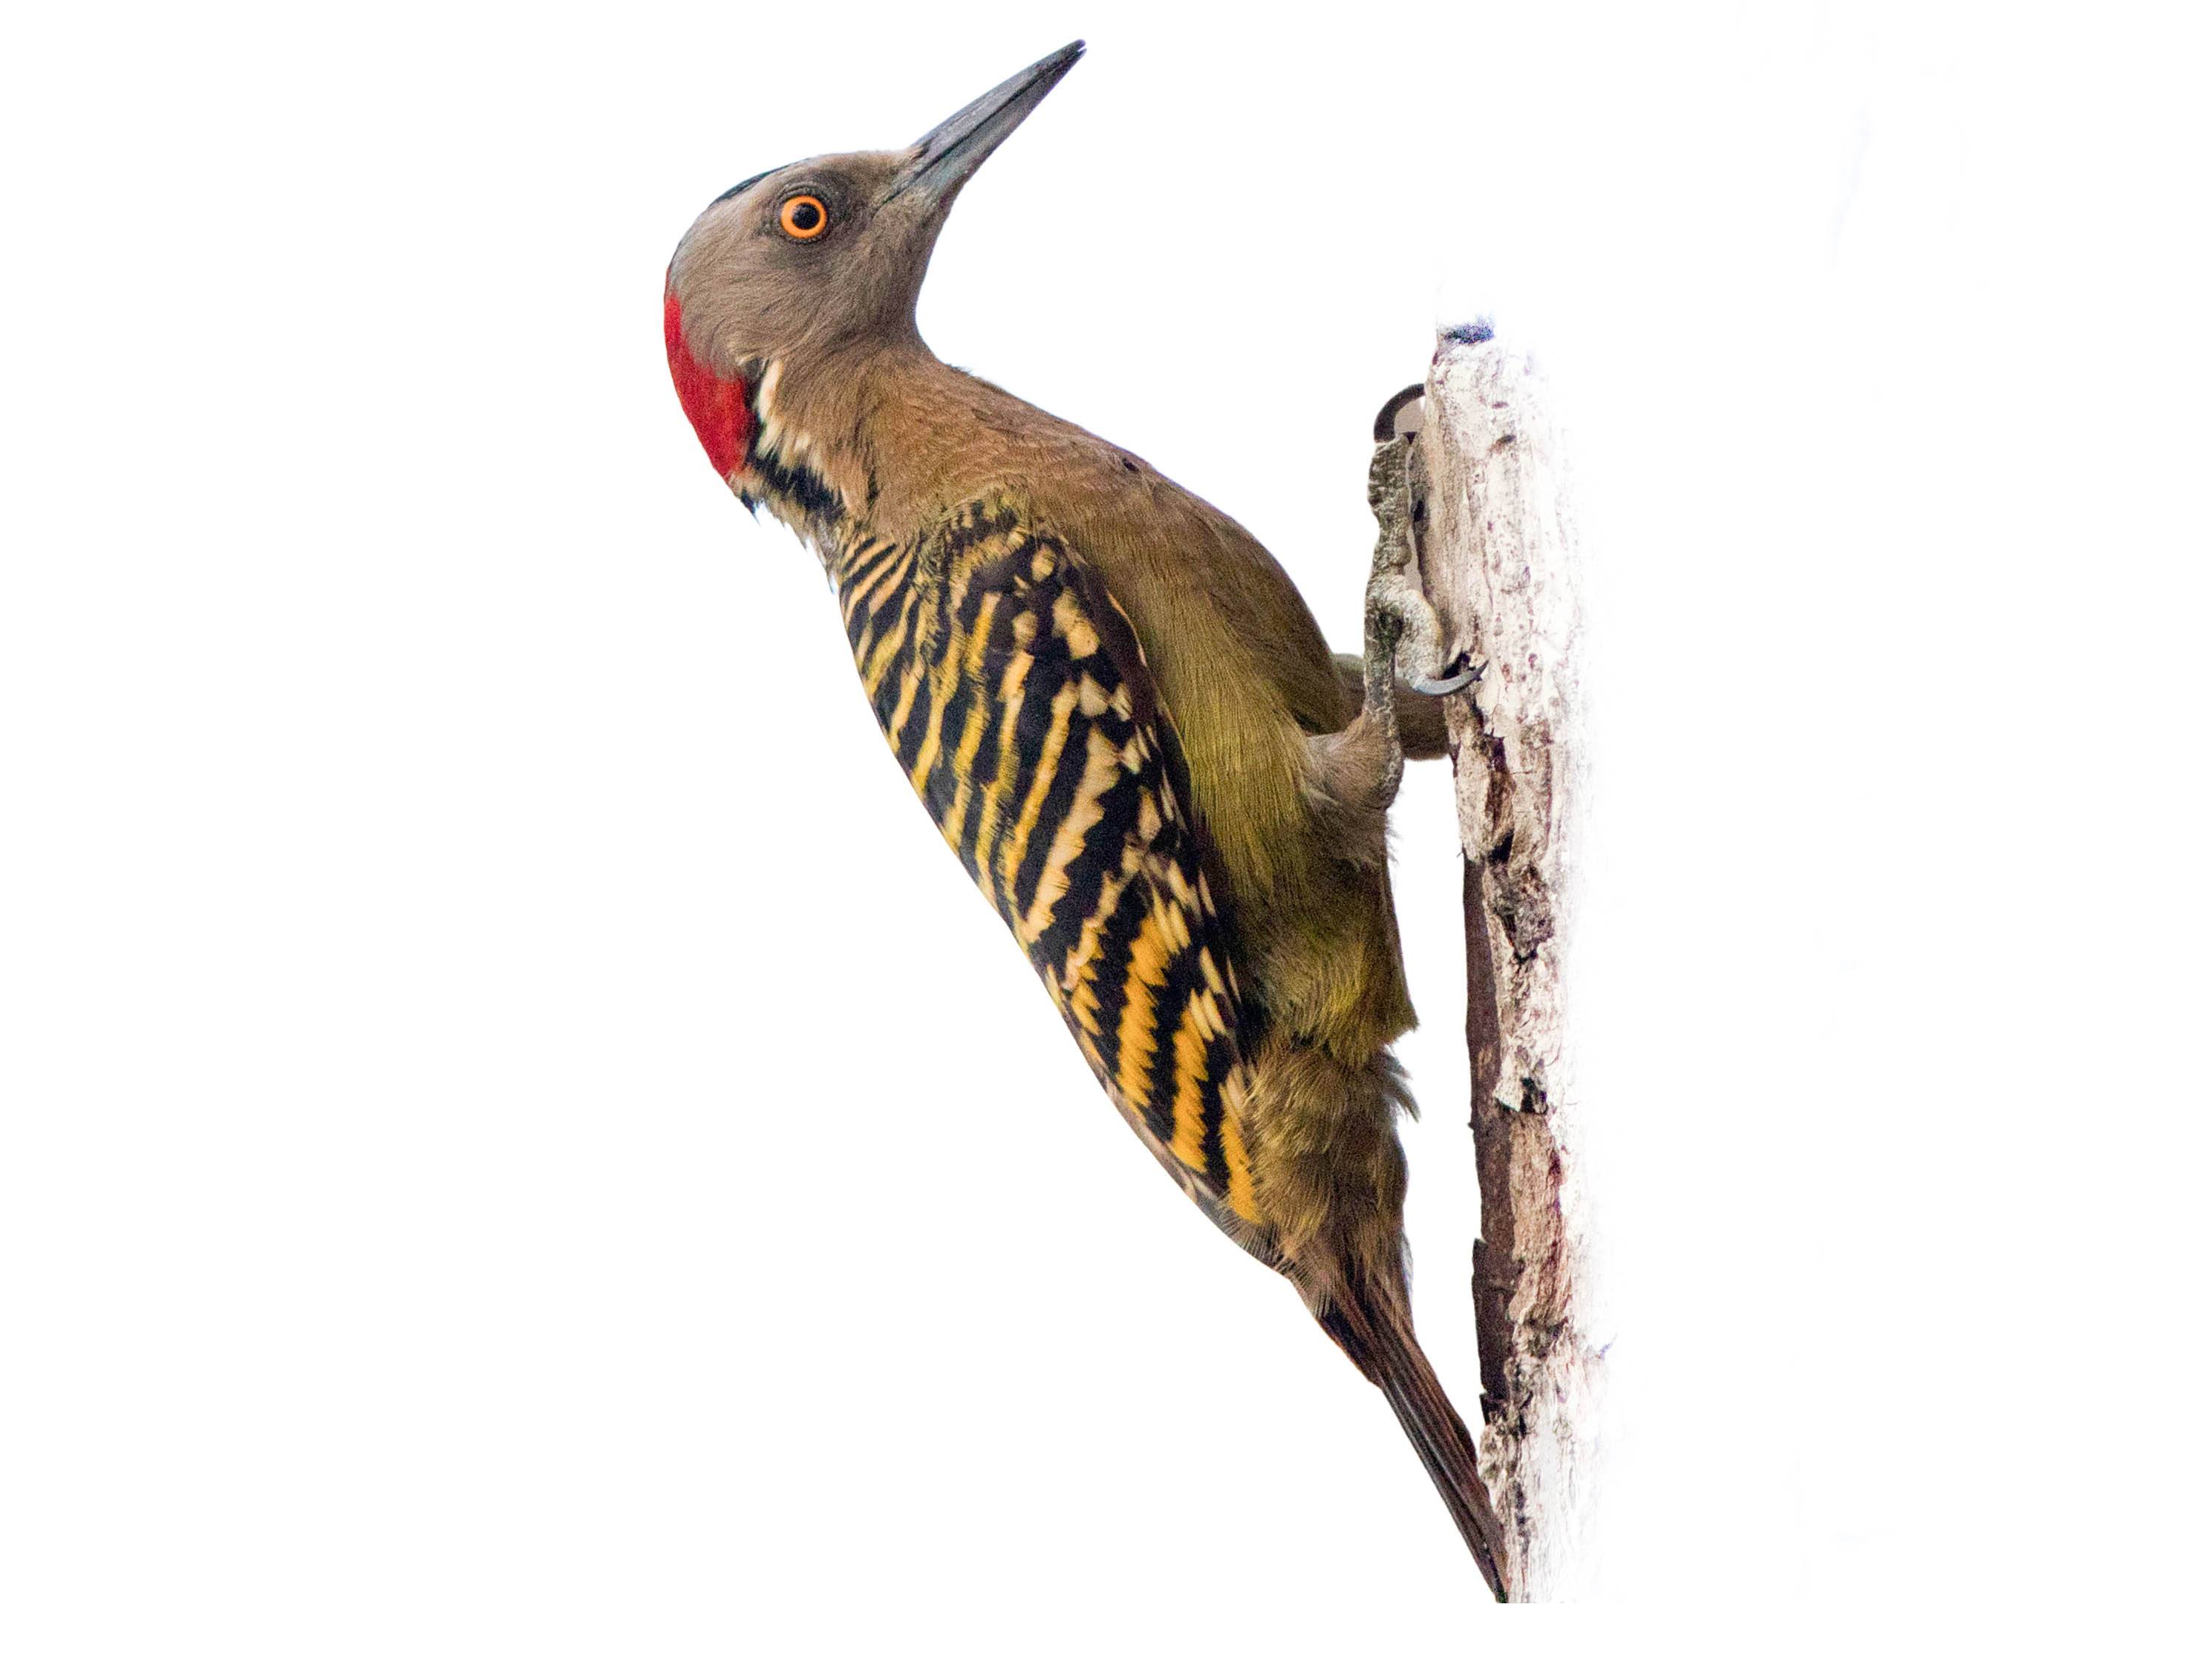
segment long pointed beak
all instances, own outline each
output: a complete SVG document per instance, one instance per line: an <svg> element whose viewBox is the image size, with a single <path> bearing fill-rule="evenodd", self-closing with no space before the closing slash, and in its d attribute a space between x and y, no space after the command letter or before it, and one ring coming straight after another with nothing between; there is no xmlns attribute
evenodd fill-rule
<svg viewBox="0 0 2212 1659"><path fill-rule="evenodd" d="M949 203L978 167L1045 97L1083 54L1085 43L1077 40L1001 83L926 134L910 148L909 159L884 200L888 201L915 192L939 207Z"/></svg>

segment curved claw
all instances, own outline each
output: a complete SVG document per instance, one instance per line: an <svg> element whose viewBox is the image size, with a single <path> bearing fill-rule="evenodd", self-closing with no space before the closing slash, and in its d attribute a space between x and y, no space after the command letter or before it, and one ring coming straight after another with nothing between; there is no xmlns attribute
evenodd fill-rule
<svg viewBox="0 0 2212 1659"><path fill-rule="evenodd" d="M1486 668L1486 662L1477 662L1456 674L1440 679L1430 679L1412 676L1406 677L1406 683L1410 689L1425 696L1441 696L1462 690L1480 680Z"/></svg>
<svg viewBox="0 0 2212 1659"><path fill-rule="evenodd" d="M1413 435L1421 427L1425 414L1422 404L1425 387L1418 382L1403 389L1385 403L1376 415L1373 426L1373 440L1378 444L1389 442L1396 438Z"/></svg>

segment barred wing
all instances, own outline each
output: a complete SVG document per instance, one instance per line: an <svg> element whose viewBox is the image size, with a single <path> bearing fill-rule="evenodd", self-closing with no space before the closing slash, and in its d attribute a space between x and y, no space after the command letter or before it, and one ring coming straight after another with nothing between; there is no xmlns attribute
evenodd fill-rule
<svg viewBox="0 0 2212 1659"><path fill-rule="evenodd" d="M1236 986L1227 930L1207 879L1204 830L1195 819L1179 744L1127 618L1077 550L1026 520L1017 503L997 498L972 504L919 546L853 537L831 569L862 683L898 762L957 855L1024 949L1107 1092L1170 1171L1241 1243L1263 1252L1245 1143L1249 1023Z"/></svg>

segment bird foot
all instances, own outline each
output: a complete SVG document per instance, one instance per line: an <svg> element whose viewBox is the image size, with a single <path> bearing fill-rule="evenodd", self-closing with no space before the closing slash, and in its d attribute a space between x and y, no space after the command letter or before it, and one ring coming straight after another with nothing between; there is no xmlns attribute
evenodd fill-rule
<svg viewBox="0 0 2212 1659"><path fill-rule="evenodd" d="M1370 663L1387 669L1415 691L1441 696L1462 690L1479 680L1483 667L1463 653L1444 663L1441 626L1420 585L1414 535L1424 512L1415 475L1414 448L1425 412L1419 386L1411 386L1390 399L1376 416L1376 446L1370 468L1369 497L1379 529L1367 592L1366 654Z"/></svg>
<svg viewBox="0 0 2212 1659"><path fill-rule="evenodd" d="M1407 755L1397 705L1401 688L1435 698L1462 692L1480 679L1486 665L1463 652L1446 661L1440 623L1420 586L1415 537L1423 513L1415 447L1421 421L1420 388L1414 386L1392 398L1376 418L1368 494L1379 528L1365 593L1361 711L1347 727L1310 738L1314 779L1322 794L1342 805L1379 838L1383 815L1397 793ZM1443 753L1446 739L1432 713L1420 723L1436 734L1424 738L1420 753Z"/></svg>

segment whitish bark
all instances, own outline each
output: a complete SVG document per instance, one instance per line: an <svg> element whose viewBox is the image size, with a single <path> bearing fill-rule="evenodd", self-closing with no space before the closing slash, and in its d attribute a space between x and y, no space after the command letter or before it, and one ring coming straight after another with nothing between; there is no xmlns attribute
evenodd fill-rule
<svg viewBox="0 0 2212 1659"><path fill-rule="evenodd" d="M1588 1254L1563 978L1582 753L1576 654L1580 636L1572 528L1561 497L1561 462L1538 379L1526 358L1477 326L1448 332L1431 367L1417 455L1417 544L1423 585L1442 623L1444 659L1462 651L1487 665L1472 695L1450 697L1448 710L1465 866L1473 1120L1483 1213L1473 1286L1483 1377L1482 1468L1508 1534L1508 1589L1515 1601L1571 1598L1585 1572L1595 1452L1595 1398L1601 1358L1580 1317Z"/></svg>

